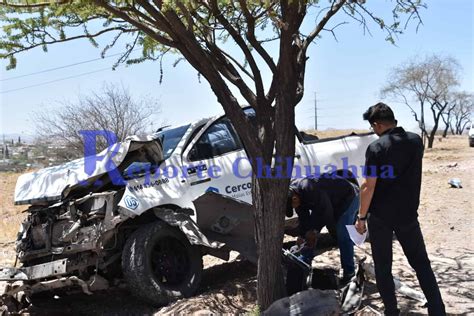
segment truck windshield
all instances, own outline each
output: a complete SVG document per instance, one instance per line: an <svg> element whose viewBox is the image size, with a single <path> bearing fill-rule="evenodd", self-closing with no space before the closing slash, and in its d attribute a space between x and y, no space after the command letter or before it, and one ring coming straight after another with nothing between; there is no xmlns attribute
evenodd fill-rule
<svg viewBox="0 0 474 316"><path fill-rule="evenodd" d="M177 145L182 138L184 134L189 128L190 124L183 126L165 130L157 133L156 135L160 140L163 146L163 150L164 160L168 159L174 151Z"/></svg>

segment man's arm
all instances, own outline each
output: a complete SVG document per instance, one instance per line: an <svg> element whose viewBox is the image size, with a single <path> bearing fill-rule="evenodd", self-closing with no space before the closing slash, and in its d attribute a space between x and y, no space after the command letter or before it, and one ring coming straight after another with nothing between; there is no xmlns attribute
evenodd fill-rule
<svg viewBox="0 0 474 316"><path fill-rule="evenodd" d="M323 191L320 191L319 199L319 203L316 207L316 209L312 218L313 229L319 232L325 225L328 229L335 229L336 221L334 215L334 210L331 202L327 193Z"/></svg>
<svg viewBox="0 0 474 316"><path fill-rule="evenodd" d="M294 210L296 211L298 218L298 229L299 237L304 238L305 234L310 228L309 229L310 215L310 211L308 208L304 207L300 207Z"/></svg>
<svg viewBox="0 0 474 316"><path fill-rule="evenodd" d="M360 206L358 214L358 218L355 227L359 233L364 233L366 229L366 221L368 210L372 200L377 180L377 177L366 177L364 181L361 186L360 193Z"/></svg>

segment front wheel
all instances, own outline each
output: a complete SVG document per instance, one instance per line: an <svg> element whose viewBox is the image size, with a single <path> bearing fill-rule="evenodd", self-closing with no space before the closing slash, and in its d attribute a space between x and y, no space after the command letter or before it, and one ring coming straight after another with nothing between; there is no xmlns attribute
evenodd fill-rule
<svg viewBox="0 0 474 316"><path fill-rule="evenodd" d="M199 287L203 268L201 252L198 247L191 245L183 233L178 229L163 222L157 221L139 228L128 238L122 253L122 267L125 279L134 295L154 305L164 305L175 299L192 296Z"/></svg>

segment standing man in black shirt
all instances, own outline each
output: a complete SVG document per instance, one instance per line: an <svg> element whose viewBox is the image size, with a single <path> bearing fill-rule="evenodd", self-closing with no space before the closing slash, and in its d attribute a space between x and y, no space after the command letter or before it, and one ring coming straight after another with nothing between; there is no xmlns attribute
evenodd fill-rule
<svg viewBox="0 0 474 316"><path fill-rule="evenodd" d="M361 187L361 203L355 228L361 233L366 230L367 213L370 213L368 224L376 277L376 283L384 304L386 315L399 315L392 273L392 237L394 232L410 264L415 271L420 284L428 303L428 315L445 315L445 309L438 286L429 261L419 223L417 219L420 193L422 170L423 145L420 137L416 134L405 131L402 127L398 127L392 110L385 103L378 103L367 110L363 116L364 120L368 120L373 130L380 138L369 145L366 153L365 180ZM388 173L386 169L392 169Z"/></svg>

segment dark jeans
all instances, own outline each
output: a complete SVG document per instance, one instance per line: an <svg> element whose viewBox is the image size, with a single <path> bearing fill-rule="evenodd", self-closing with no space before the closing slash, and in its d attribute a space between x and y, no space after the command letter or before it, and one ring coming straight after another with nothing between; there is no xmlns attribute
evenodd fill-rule
<svg viewBox="0 0 474 316"><path fill-rule="evenodd" d="M359 208L359 195L356 195L348 207L338 220L336 226L337 237L338 245L340 252L340 258L344 276L350 275L355 272L354 253L354 245L349 235L346 225L353 225L356 219L357 212Z"/></svg>
<svg viewBox="0 0 474 316"><path fill-rule="evenodd" d="M392 273L392 237L394 231L411 267L415 270L420 285L428 303L428 311L429 315L446 315L445 309L436 279L431 268L418 220L408 224L400 226L394 226L386 223L381 219L371 216L368 221L368 225L375 269L376 280L377 286L385 307L385 313L388 315L398 315L398 310Z"/></svg>

